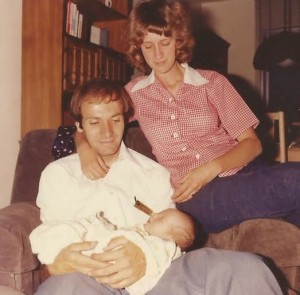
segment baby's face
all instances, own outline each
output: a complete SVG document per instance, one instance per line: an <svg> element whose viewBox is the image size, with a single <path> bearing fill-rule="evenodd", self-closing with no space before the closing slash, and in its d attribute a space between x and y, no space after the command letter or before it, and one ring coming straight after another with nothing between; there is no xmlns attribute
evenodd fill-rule
<svg viewBox="0 0 300 295"><path fill-rule="evenodd" d="M144 226L145 230L151 235L157 236L163 239L172 239L171 231L172 225L173 214L172 209L168 209L157 213L153 213L146 224Z"/></svg>

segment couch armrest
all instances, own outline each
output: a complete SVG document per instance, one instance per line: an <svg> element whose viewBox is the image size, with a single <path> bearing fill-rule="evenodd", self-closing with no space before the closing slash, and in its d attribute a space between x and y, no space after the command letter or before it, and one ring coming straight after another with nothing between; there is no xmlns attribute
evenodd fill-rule
<svg viewBox="0 0 300 295"><path fill-rule="evenodd" d="M11 273L21 273L33 270L37 267L39 263L36 257L32 253L29 239L29 235L34 228L40 224L39 209L31 202L19 202L0 209L0 272Z"/></svg>

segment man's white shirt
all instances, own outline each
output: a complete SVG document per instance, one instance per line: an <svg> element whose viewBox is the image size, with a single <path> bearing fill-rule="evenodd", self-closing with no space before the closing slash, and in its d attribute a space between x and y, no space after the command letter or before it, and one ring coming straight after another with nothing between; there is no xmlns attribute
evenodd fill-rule
<svg viewBox="0 0 300 295"><path fill-rule="evenodd" d="M37 204L41 211L40 216L43 223L54 221L64 221L68 220L72 221L95 215L100 211L104 212L104 217L114 224L121 227L126 227L144 223L148 220L149 216L134 207L135 201L135 197L149 207L155 212L171 207L175 207L171 199L173 191L169 179L169 172L163 167L156 162L128 148L122 142L118 160L112 164L109 171L105 177L97 180L91 180L86 178L82 172L78 154L74 154L50 163L44 170L41 176L37 200ZM34 245L38 236L30 242Z"/></svg>

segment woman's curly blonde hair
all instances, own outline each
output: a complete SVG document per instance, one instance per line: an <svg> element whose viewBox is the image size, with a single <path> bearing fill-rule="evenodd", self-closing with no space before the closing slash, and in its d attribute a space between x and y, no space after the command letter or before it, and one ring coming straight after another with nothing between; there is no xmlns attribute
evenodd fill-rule
<svg viewBox="0 0 300 295"><path fill-rule="evenodd" d="M174 37L176 40L176 60L180 63L185 63L191 61L194 44L194 39L191 31L190 16L185 2L178 0L142 0L134 7L129 17L128 36L128 47L127 56L130 63L136 68L145 73L149 73L151 69L146 62L142 53L141 48L145 35L149 32L154 33L168 37Z"/></svg>

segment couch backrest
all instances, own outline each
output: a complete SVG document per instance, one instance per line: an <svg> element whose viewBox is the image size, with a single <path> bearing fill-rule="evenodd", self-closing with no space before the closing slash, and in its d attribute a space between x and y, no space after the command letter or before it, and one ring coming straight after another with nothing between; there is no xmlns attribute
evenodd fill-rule
<svg viewBox="0 0 300 295"><path fill-rule="evenodd" d="M38 191L39 180L42 171L48 164L54 160L52 153L52 147L56 134L57 130L51 129L42 129L38 130L29 131L20 142L20 148L16 166L11 199L11 203L27 201L35 202ZM151 148L143 133L139 127L129 127L126 133L125 142L127 146L154 159L155 159L151 151Z"/></svg>
<svg viewBox="0 0 300 295"><path fill-rule="evenodd" d="M156 159L152 152L152 149L148 141L142 131L140 127L129 127L126 132L124 140L126 146L151 158L155 161Z"/></svg>
<svg viewBox="0 0 300 295"><path fill-rule="evenodd" d="M39 130L34 130L27 133L20 142L20 148L17 160L13 185L12 191L11 202L31 201L35 202L38 190L38 186L41 173L48 163L54 160L51 152L52 144L56 135L56 130L52 129L41 129Z"/></svg>

